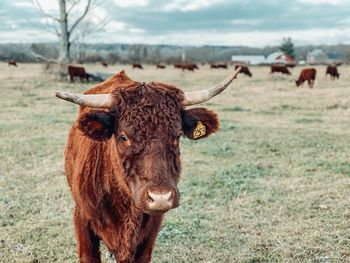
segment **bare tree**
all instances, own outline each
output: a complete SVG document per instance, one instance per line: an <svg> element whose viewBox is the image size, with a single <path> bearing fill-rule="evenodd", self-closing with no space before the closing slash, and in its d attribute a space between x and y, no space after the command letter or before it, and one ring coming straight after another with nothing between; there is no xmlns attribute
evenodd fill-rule
<svg viewBox="0 0 350 263"><path fill-rule="evenodd" d="M79 41L83 38L102 29L108 23L107 19L101 20L98 26L93 29L88 21L88 14L97 6L101 3L101 0L86 0L85 6L78 15L76 11L78 4L82 1L78 0L58 0L59 8L59 17L56 17L46 12L38 0L32 0L34 5L37 7L45 19L48 32L56 34L60 41L58 61L60 68L60 72L61 76L66 76L67 66L71 62L70 49L73 42ZM77 28L82 27L79 34L74 34L80 30ZM37 55L38 58L44 59L43 57ZM55 23L49 23L53 21Z"/></svg>

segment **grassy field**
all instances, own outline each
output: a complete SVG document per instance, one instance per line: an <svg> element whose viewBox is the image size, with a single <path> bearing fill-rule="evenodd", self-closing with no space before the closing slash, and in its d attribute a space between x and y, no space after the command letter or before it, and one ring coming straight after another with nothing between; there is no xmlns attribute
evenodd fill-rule
<svg viewBox="0 0 350 263"><path fill-rule="evenodd" d="M154 262L350 262L350 66L339 67L341 80L332 81L324 77L325 67L317 67L318 74L314 89L296 88L294 82L301 68L292 68L293 76L270 76L268 67L252 68L253 78L242 76L222 95L213 100L205 106L218 112L221 120L221 130L210 138L196 142L183 139L181 143L183 166L182 179L179 186L182 198L180 207L167 213L165 223L159 235L153 257ZM72 223L72 200L63 171L63 153L68 131L77 114L78 106L56 99L53 95L55 90L80 92L86 89L91 85L57 82L45 76L41 64L20 64L18 68L9 67L3 62L0 66L0 241L0 262L76 262L74 233ZM184 73L171 67L164 70L157 70L152 66L146 66L145 70L132 70L130 66L116 66L107 68L112 73L123 69L135 80L145 81L156 80L177 85L185 90L196 90L212 85L228 75L229 70L210 70L208 66L202 66L199 71ZM101 66L87 65L88 71L103 70Z"/></svg>

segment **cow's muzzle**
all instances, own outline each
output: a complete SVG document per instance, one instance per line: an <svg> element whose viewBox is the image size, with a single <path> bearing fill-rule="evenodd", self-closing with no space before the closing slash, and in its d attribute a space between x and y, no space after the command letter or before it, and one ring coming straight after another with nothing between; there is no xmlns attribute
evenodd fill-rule
<svg viewBox="0 0 350 263"><path fill-rule="evenodd" d="M157 213L164 213L171 209L175 208L179 206L179 195L177 189L173 188L158 186L154 187L150 187L146 190L144 194L145 198L145 212L152 214Z"/></svg>

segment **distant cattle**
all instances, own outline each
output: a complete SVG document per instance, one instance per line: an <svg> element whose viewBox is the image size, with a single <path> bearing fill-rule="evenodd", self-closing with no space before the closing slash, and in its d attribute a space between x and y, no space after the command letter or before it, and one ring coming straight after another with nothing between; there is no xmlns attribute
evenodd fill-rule
<svg viewBox="0 0 350 263"><path fill-rule="evenodd" d="M241 73L242 73L249 76L250 77L252 77L252 74L247 66L241 65L235 65L235 70L236 70L240 67L241 67L240 72Z"/></svg>
<svg viewBox="0 0 350 263"><path fill-rule="evenodd" d="M303 69L301 72L298 80L296 80L296 85L299 86L303 84L306 80L308 82L309 88L313 88L314 81L316 76L316 69L314 68L305 68L307 69Z"/></svg>
<svg viewBox="0 0 350 263"><path fill-rule="evenodd" d="M13 66L17 67L17 62L14 60L9 60L8 62L8 66Z"/></svg>
<svg viewBox="0 0 350 263"><path fill-rule="evenodd" d="M185 70L191 71L194 71L195 69L199 69L197 65L198 64L182 64L181 68L183 72Z"/></svg>
<svg viewBox="0 0 350 263"><path fill-rule="evenodd" d="M156 67L158 69L165 69L166 67L166 66L161 64L157 64Z"/></svg>
<svg viewBox="0 0 350 263"><path fill-rule="evenodd" d="M326 77L329 73L331 79L333 79L338 78L339 80L339 76L340 74L338 72L337 67L332 65L328 65L326 71Z"/></svg>
<svg viewBox="0 0 350 263"><path fill-rule="evenodd" d="M195 69L199 69L197 65L198 64L174 64L174 67L177 68L182 69L182 71L186 70L190 71L194 71Z"/></svg>
<svg viewBox="0 0 350 263"><path fill-rule="evenodd" d="M228 69L227 64L221 63L223 64L212 64L211 63L210 68L220 68L227 69L227 67Z"/></svg>
<svg viewBox="0 0 350 263"><path fill-rule="evenodd" d="M271 70L270 74L275 73L279 73L277 72L284 74L291 75L291 74L286 65L282 65L274 64L276 65L271 65Z"/></svg>
<svg viewBox="0 0 350 263"><path fill-rule="evenodd" d="M102 61L101 64L102 66L107 67L108 67L108 63L106 61Z"/></svg>
<svg viewBox="0 0 350 263"><path fill-rule="evenodd" d="M74 77L79 77L81 82L82 81L85 79L88 83L89 79L89 74L87 74L84 67L81 67L69 65L68 68L68 75L70 79L71 82L74 82Z"/></svg>
<svg viewBox="0 0 350 263"><path fill-rule="evenodd" d="M143 69L142 65L140 64L132 64L132 67L133 69L138 68L139 69Z"/></svg>

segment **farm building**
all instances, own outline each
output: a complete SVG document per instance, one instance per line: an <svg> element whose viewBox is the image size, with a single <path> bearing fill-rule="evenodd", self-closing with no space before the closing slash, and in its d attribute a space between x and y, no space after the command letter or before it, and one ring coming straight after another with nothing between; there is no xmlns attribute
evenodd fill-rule
<svg viewBox="0 0 350 263"><path fill-rule="evenodd" d="M233 62L242 63L250 65L274 64L278 63L279 64L284 64L288 65L295 64L295 62L291 56L287 55L282 52L274 52L272 53L266 57L262 55L233 55L231 59L232 61Z"/></svg>
<svg viewBox="0 0 350 263"><path fill-rule="evenodd" d="M233 55L231 58L232 62L239 63L241 63L251 65L256 65L265 64L265 56L261 55Z"/></svg>
<svg viewBox="0 0 350 263"><path fill-rule="evenodd" d="M276 51L278 52L274 52L267 56L266 61L267 64L287 64L285 65L295 64L295 63L294 59L290 56L280 51Z"/></svg>
<svg viewBox="0 0 350 263"><path fill-rule="evenodd" d="M313 50L308 52L307 55L306 60L307 64L324 64L328 63L329 59L327 54L321 49L315 49Z"/></svg>

